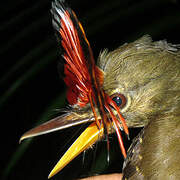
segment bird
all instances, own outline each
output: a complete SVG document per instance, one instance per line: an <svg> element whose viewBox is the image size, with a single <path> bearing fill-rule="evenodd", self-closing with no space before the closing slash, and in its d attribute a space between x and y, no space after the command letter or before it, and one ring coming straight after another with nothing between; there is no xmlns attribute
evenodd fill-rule
<svg viewBox="0 0 180 180"><path fill-rule="evenodd" d="M109 151L109 134L116 133L123 156L125 159L122 172L124 180L131 179L179 179L180 175L180 94L180 46L169 43L165 40L153 41L149 35L145 35L134 42L124 44L118 48L110 52L106 49L101 52L95 64L93 53L82 26L74 12L63 0L55 0L52 4L52 22L58 42L58 46L63 50L65 82L68 88L67 93L67 99L69 103L69 107L64 114L57 117L28 131L21 136L20 141L35 136L44 134L85 123L92 122L65 153L60 159L49 175L49 178L53 176L60 171L71 161L82 152L90 147L99 140L105 138L107 141L107 147ZM129 128L144 127L133 141L126 154L121 135L122 129L129 138Z"/></svg>

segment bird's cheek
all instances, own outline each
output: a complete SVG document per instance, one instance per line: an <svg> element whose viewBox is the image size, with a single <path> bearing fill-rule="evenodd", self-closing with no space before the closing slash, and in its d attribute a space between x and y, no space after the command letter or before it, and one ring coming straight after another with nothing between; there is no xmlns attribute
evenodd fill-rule
<svg viewBox="0 0 180 180"><path fill-rule="evenodd" d="M132 110L130 108L129 111L124 113L123 112L123 117L125 118L128 128L132 128L143 127L147 124L147 118L142 116L137 112L130 111Z"/></svg>

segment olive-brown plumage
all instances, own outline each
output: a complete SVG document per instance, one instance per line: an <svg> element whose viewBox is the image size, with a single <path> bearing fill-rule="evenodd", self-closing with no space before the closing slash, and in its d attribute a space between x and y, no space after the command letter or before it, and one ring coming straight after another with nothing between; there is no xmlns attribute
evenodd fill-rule
<svg viewBox="0 0 180 180"><path fill-rule="evenodd" d="M123 179L149 179L153 180L158 179L180 179L180 51L176 45L169 44L165 41L161 41L153 42L149 36L145 36L140 39L132 43L124 45L112 52L108 53L104 50L99 59L99 64L105 73L105 80L103 86L106 92L110 94L117 92L124 94L127 98L127 104L121 111L129 127L135 127L146 126L133 142L128 152L127 158L125 162L123 171L124 175Z"/></svg>

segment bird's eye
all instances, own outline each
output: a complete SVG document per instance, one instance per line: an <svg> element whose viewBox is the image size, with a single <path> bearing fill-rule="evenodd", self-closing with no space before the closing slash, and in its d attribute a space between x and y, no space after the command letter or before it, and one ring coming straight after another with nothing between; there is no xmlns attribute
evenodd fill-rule
<svg viewBox="0 0 180 180"><path fill-rule="evenodd" d="M122 94L118 93L114 93L116 94L111 95L111 99L115 102L118 107L123 108L126 104L126 97Z"/></svg>

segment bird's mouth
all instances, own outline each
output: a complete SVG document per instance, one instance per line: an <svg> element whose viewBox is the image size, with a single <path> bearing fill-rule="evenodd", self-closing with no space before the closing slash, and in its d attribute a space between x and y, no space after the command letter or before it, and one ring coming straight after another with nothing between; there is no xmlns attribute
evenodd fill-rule
<svg viewBox="0 0 180 180"><path fill-rule="evenodd" d="M25 139L36 136L60 130L77 125L89 122L92 122L85 130L76 140L69 148L65 153L60 159L49 175L49 178L53 176L63 169L63 168L77 156L82 152L90 147L99 140L105 137L105 133L103 124L101 124L102 120L101 122L100 116L98 116L100 127L98 127L92 112L83 112L79 113L72 111L70 111L66 113L51 120L32 129L23 134L20 139L20 142ZM106 129L108 134L110 134L116 131L115 127L113 123L112 117L109 118L109 120L106 124ZM121 123L118 128L122 128L122 127ZM123 154L124 156L127 154Z"/></svg>
<svg viewBox="0 0 180 180"><path fill-rule="evenodd" d="M56 174L57 173L61 170L70 162L77 156L82 152L92 146L97 140L102 138L104 130L102 125L100 129L99 129L96 124L95 119L91 114L86 113L82 114L76 113L71 111L55 118L36 127L28 131L21 136L20 141L20 142L25 139L41 135L60 130L73 126L88 122L92 122L86 129L77 139L66 152L61 158L53 169L49 175L49 178ZM110 125L109 123L109 127L110 129Z"/></svg>

